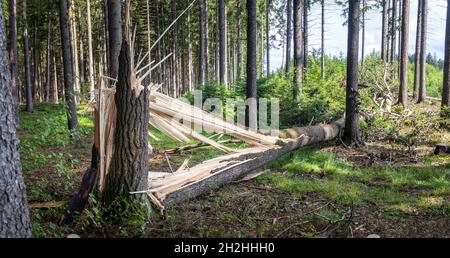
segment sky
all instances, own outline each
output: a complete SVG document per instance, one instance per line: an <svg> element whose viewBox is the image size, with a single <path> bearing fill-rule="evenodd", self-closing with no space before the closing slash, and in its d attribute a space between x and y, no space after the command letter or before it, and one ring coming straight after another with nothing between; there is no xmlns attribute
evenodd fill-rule
<svg viewBox="0 0 450 258"><path fill-rule="evenodd" d="M342 24L346 21L341 15L343 8L337 5L331 0L325 0L325 53L331 55L337 55L341 52L346 56L347 42L347 27ZM446 0L429 0L429 6L427 52L437 56L438 59L444 59L445 31L445 25L447 2ZM366 13L366 55L370 54L373 50L380 51L381 43L382 15L380 10L372 10ZM309 52L313 48L320 49L320 39L321 23L320 25L321 9L320 4L315 4L310 11L309 20L310 27L309 30ZM409 53L414 53L417 21L417 12L418 0L411 0L410 19L410 28ZM281 67L283 61L282 49L272 49L270 54L271 58L271 70L275 70Z"/></svg>

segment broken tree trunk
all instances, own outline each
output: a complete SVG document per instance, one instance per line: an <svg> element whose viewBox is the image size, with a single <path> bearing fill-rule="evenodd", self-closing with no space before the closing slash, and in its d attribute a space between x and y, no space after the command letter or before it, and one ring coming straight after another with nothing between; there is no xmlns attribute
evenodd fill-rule
<svg viewBox="0 0 450 258"><path fill-rule="evenodd" d="M337 138L344 126L344 118L331 124L292 129L281 131L280 135L286 138L293 137L288 142L272 147L266 147L262 146L243 149L231 154L214 159L206 161L189 169L171 174L161 178L154 178L149 180L149 194L153 200L155 198L166 208L174 204L196 197L212 189L233 181L266 164L276 159L285 154L300 148L314 144L329 141Z"/></svg>

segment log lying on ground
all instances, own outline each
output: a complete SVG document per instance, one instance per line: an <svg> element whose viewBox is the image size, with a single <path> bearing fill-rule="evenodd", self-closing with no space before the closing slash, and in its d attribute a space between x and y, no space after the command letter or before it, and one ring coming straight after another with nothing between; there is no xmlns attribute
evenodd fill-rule
<svg viewBox="0 0 450 258"><path fill-rule="evenodd" d="M166 208L188 199L194 198L210 190L231 182L272 161L287 153L303 147L318 143L326 142L337 138L344 125L344 118L333 123L326 125L313 126L282 131L281 134L294 137L282 145L277 145L273 147L265 147L261 146L243 149L231 154L214 159L206 161L189 169L168 175L164 177L150 180L149 185L149 190L152 197L156 197ZM298 136L295 132L303 134Z"/></svg>

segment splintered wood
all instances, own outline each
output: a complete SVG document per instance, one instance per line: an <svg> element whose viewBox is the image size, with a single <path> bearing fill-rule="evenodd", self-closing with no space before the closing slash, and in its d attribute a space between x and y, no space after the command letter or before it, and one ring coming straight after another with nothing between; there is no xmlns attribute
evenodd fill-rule
<svg viewBox="0 0 450 258"><path fill-rule="evenodd" d="M343 127L343 119L329 125L312 126L304 128L298 128L280 132L280 137L274 137L247 130L240 126L225 121L220 117L184 102L158 92L160 85L150 85L149 109L150 115L149 123L159 131L180 142L187 142L192 138L204 144L212 146L224 152L224 156L212 159L190 168L187 160L179 169L170 173L156 172L149 172L148 191L131 194L147 194L156 207L162 210L167 206L195 197L211 189L236 180L240 177L288 152L307 145L330 140L336 138ZM95 113L96 144L100 149L99 191L103 191L112 155L114 131L117 113L114 100L115 90L114 85L96 91ZM202 135L199 131L207 131L230 136L247 143L252 147L244 149L233 149ZM150 131L148 136L154 140L158 140ZM143 81L139 79L135 81L139 84Z"/></svg>

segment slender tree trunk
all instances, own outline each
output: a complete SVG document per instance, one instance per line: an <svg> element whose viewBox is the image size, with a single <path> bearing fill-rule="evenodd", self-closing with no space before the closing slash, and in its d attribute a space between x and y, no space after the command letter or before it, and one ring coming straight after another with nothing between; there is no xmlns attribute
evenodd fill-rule
<svg viewBox="0 0 450 258"><path fill-rule="evenodd" d="M71 33L72 49L73 53L72 54L74 65L73 64L74 76L74 83L75 99L77 106L80 102L80 80L79 63L78 52L79 54L78 47L78 33L76 28L75 9L73 0L68 0L69 6L69 21Z"/></svg>
<svg viewBox="0 0 450 258"><path fill-rule="evenodd" d="M306 73L306 71L308 67L308 47L309 49L308 42L309 25L308 14L310 2L309 0L302 0L304 1L303 16L303 37L304 45L303 49L304 51L304 57L303 66Z"/></svg>
<svg viewBox="0 0 450 258"><path fill-rule="evenodd" d="M6 40L4 28L3 10L2 9L3 4L0 4L0 72L1 76L0 83L0 151L1 149L0 161L0 238L18 238L31 237L31 226L29 212L27 202L25 186L23 181L21 163L20 165L19 142L16 132L16 122L15 105L11 91L11 77L10 68L8 64L8 53L6 49Z"/></svg>
<svg viewBox="0 0 450 258"><path fill-rule="evenodd" d="M51 54L52 50L52 43L51 45L52 39L52 23L50 15L50 12L48 12L47 41L46 65L46 92L45 101L48 102L50 101L50 92L52 81L52 67L51 62L52 64L52 58Z"/></svg>
<svg viewBox="0 0 450 258"><path fill-rule="evenodd" d="M365 30L365 15L366 9L365 11L366 4L366 0L362 0L362 12L361 10L362 19L361 24L362 22L361 28L362 26L362 33L361 40L362 38L361 49L361 77L364 82L365 74L365 39L366 35Z"/></svg>
<svg viewBox="0 0 450 258"><path fill-rule="evenodd" d="M237 0L237 7L236 5L237 13L237 24L236 22L237 30L237 44L236 55L237 63L236 61L237 68L236 66L237 72L237 79L240 79L242 76L242 70L243 72L242 66L243 62L242 57L242 44L241 25L241 17L242 11L241 4L241 0Z"/></svg>
<svg viewBox="0 0 450 258"><path fill-rule="evenodd" d="M322 80L325 80L325 5L324 0L321 0L321 72Z"/></svg>
<svg viewBox="0 0 450 258"><path fill-rule="evenodd" d="M392 8L392 30L391 35L392 33L391 49L390 62L394 64L396 52L397 34L397 5L398 1L396 0L391 0L393 1ZM395 72L392 74L395 75Z"/></svg>
<svg viewBox="0 0 450 258"><path fill-rule="evenodd" d="M90 0L86 0L87 10L86 8L87 14L87 23L88 43L88 53L89 73L89 84L90 100L92 101L95 97L95 93L94 64L93 52L93 48L92 44L93 44L92 32L91 17L90 4Z"/></svg>
<svg viewBox="0 0 450 258"><path fill-rule="evenodd" d="M190 26L188 28L187 46L189 48L187 49L188 55L187 53L188 72L188 90L190 93L193 89L193 64L192 60L193 56L192 51L191 32ZM189 11L188 18L188 24L190 25L191 23L191 15Z"/></svg>
<svg viewBox="0 0 450 258"><path fill-rule="evenodd" d="M119 56L120 52L122 39L121 4L121 0L107 0L108 16L108 22L109 28L108 26L109 44L109 75L113 78L117 78L119 66L118 61Z"/></svg>
<svg viewBox="0 0 450 258"><path fill-rule="evenodd" d="M23 34L24 62L24 67L25 71L24 73L25 77L26 109L27 112L33 112L33 92L31 80L31 70L30 66L31 66L30 58L29 41L28 26L27 19L27 15L26 11L27 7L26 5L26 1L23 1L23 14L24 30Z"/></svg>
<svg viewBox="0 0 450 258"><path fill-rule="evenodd" d="M51 91L51 96L52 94L51 100L53 97L53 99L52 103L57 104L59 103L59 99L58 84L58 77L57 66L56 57L57 56L53 55L53 71L54 75L53 83L53 87Z"/></svg>
<svg viewBox="0 0 450 258"><path fill-rule="evenodd" d="M80 77L81 86L82 88L85 83L86 85L86 61L85 56L84 37L84 32L82 24L82 16L81 12L82 12L81 8L78 8L78 30L80 35L79 40L79 46L80 52L79 50L80 70Z"/></svg>
<svg viewBox="0 0 450 258"><path fill-rule="evenodd" d="M346 98L346 121L343 139L345 144L350 145L363 143L360 134L358 104L358 70L359 38L360 16L360 0L351 0L349 3L348 36L347 75Z"/></svg>
<svg viewBox="0 0 450 258"><path fill-rule="evenodd" d="M178 26L175 24L173 28L173 35L172 33L173 38L172 42L173 46L172 71L172 92L174 97L177 97L178 89L178 37ZM172 6L172 20L175 20L177 16L177 5L176 0L171 0Z"/></svg>
<svg viewBox="0 0 450 258"><path fill-rule="evenodd" d="M35 20L33 28L34 33L33 40L33 71L32 96L34 102L38 102L37 101L41 102L40 85L40 80L38 71L40 50L39 41L39 34L36 22Z"/></svg>
<svg viewBox="0 0 450 258"><path fill-rule="evenodd" d="M61 43L63 56L64 78L64 92L66 103L68 106L67 117L68 115L68 125L69 131L78 128L77 107L75 99L74 84L74 72L73 65L72 48L70 30L69 14L67 2L66 0L60 0L59 4L60 8L60 19L61 39Z"/></svg>
<svg viewBox="0 0 450 258"><path fill-rule="evenodd" d="M387 54L388 34L388 4L387 0L382 0L382 34L381 53L381 59L385 62L387 62Z"/></svg>
<svg viewBox="0 0 450 258"><path fill-rule="evenodd" d="M422 1L418 1L418 6L417 23L416 36L415 57L415 61L414 82L414 86L413 95L414 99L417 99L419 94L420 74L420 66L421 46L421 40L422 20Z"/></svg>
<svg viewBox="0 0 450 258"><path fill-rule="evenodd" d="M148 54L148 63L151 63L152 61L152 55L151 48L152 44L151 37L151 32L150 7L150 0L148 0L146 1L147 27L147 36ZM148 78L148 82L152 82L152 73L149 73Z"/></svg>
<svg viewBox="0 0 450 258"><path fill-rule="evenodd" d="M20 93L18 67L17 39L17 19L16 21L17 11L16 0L8 0L9 24L9 40L8 44L9 62L11 73L11 88L14 107L13 112L14 110L14 115L17 126L19 123L19 113Z"/></svg>
<svg viewBox="0 0 450 258"><path fill-rule="evenodd" d="M286 73L287 75L290 71L291 53L291 42L292 38L291 34L292 28L292 0L287 0L287 20L286 39L286 61L285 59L286 64L285 65Z"/></svg>
<svg viewBox="0 0 450 258"><path fill-rule="evenodd" d="M442 109L450 107L450 0L448 0L447 3L447 10L446 29L445 46L444 75L443 84L442 97Z"/></svg>
<svg viewBox="0 0 450 258"><path fill-rule="evenodd" d="M266 0L266 66L267 72L266 70L267 76L270 76L270 12L271 0Z"/></svg>
<svg viewBox="0 0 450 258"><path fill-rule="evenodd" d="M294 83L293 96L295 101L299 101L300 99L302 87L303 77L303 64L304 58L302 30L302 22L303 4L303 0L294 0L293 4L294 14L294 62L295 68Z"/></svg>
<svg viewBox="0 0 450 258"><path fill-rule="evenodd" d="M421 39L420 62L420 71L419 88L418 103L425 101L426 97L426 66L427 44L427 30L428 8L428 0L422 0L422 8Z"/></svg>
<svg viewBox="0 0 450 258"><path fill-rule="evenodd" d="M406 110L408 99L408 65L409 61L408 58L409 36L409 23L410 5L409 0L403 0L402 7L401 45L400 68L400 83L399 98L399 102Z"/></svg>
<svg viewBox="0 0 450 258"><path fill-rule="evenodd" d="M219 76L219 82L224 85L227 85L227 73L226 52L226 33L225 14L226 16L225 7L225 1L223 0L219 0L219 4L218 8L219 18L218 23L219 21Z"/></svg>
<svg viewBox="0 0 450 258"><path fill-rule="evenodd" d="M118 82L116 88L115 101L117 109L116 127L114 135L114 149L110 167L106 180L106 187L103 197L103 201L106 205L110 205L122 198L134 200L142 204L148 205L146 194L130 195L130 192L139 191L144 191L148 189L148 123L149 119L148 106L148 89L139 90L134 87L132 78L137 75L132 74L131 65L130 48L125 38L121 45L122 46L119 59L119 69Z"/></svg>
<svg viewBox="0 0 450 258"><path fill-rule="evenodd" d="M247 0L246 6L247 10L247 64L246 68L247 74L246 95L248 103L246 110L246 126L253 130L257 129L257 86L257 19L257 5L256 0Z"/></svg>
<svg viewBox="0 0 450 258"><path fill-rule="evenodd" d="M204 85L206 82L206 73L205 69L208 64L207 65L206 54L206 45L208 44L206 38L207 37L206 32L206 22L207 24L206 15L206 0L199 0L199 17L200 21L199 22L200 28L199 32L200 36L199 49L199 81L200 85Z"/></svg>

